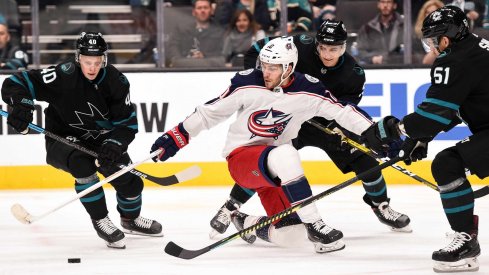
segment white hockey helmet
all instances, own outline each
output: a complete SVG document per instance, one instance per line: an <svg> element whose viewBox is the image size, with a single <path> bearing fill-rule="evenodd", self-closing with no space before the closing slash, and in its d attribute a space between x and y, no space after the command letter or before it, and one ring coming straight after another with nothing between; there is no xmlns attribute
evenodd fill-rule
<svg viewBox="0 0 489 275"><path fill-rule="evenodd" d="M284 75L292 62L292 72L294 72L296 65L298 61L298 51L293 41L293 37L287 37L283 36L274 39L268 42L262 49L259 56L261 62L272 64L281 64L283 68L283 73Z"/></svg>

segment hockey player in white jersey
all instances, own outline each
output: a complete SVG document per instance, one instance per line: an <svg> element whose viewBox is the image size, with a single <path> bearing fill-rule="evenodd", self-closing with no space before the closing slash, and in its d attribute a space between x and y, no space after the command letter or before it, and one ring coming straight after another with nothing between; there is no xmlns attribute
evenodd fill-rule
<svg viewBox="0 0 489 275"><path fill-rule="evenodd" d="M304 174L298 152L291 144L291 140L296 137L301 126L306 120L316 116L322 116L329 120L334 120L344 128L359 135L373 123L357 106L339 104L325 89L319 80L313 77L293 72L297 62L297 50L291 38L280 37L273 40L266 44L260 53L261 71L252 69L239 72L231 79L231 85L222 95L200 106L182 122L158 138L152 146L151 152L163 147L163 152L157 157L162 162L173 156L193 138L205 129L209 129L237 113L237 118L230 126L222 155L227 159L230 176L242 187L256 190L269 217L312 196L311 188ZM342 232L326 225L314 203L297 210L298 217L305 226L309 240L313 242L316 252L321 253L343 249ZM243 216L243 225L248 226L256 222L256 218ZM294 224L294 216L277 222L287 225Z"/></svg>

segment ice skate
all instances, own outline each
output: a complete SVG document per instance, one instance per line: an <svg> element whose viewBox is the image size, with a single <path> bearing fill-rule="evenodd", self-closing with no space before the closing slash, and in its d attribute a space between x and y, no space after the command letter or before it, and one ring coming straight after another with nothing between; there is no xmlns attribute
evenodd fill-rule
<svg viewBox="0 0 489 275"><path fill-rule="evenodd" d="M231 221L238 231L240 231L244 229L255 224L259 217L253 217L246 214L238 211L234 211L231 215ZM239 236L245 241L250 244L253 244L256 240L256 232L254 231L248 234L243 234Z"/></svg>
<svg viewBox="0 0 489 275"><path fill-rule="evenodd" d="M398 212L392 209L389 204L389 199L376 207L372 206L373 211L381 223L385 224L385 225L389 226L392 231L401 232L411 233L412 231L410 225L410 220L408 216L404 214Z"/></svg>
<svg viewBox="0 0 489 275"><path fill-rule="evenodd" d="M139 216L135 219L128 219L121 216L121 224L125 233L130 234L147 236L162 237L163 235L162 230L162 226L159 222Z"/></svg>
<svg viewBox="0 0 489 275"><path fill-rule="evenodd" d="M230 224L231 220L231 212L239 208L237 206L233 204L228 200L223 205L218 211L215 216L211 219L210 224L210 225L212 229L210 233L209 232L209 236L212 240L217 234L222 234L226 231Z"/></svg>
<svg viewBox="0 0 489 275"><path fill-rule="evenodd" d="M464 232L455 232L452 234L447 234L447 237L452 239L451 243L444 248L434 252L433 251L432 258L434 262L433 270L438 273L460 272L475 271L479 271L479 264L477 258L480 254L480 247L475 235L472 236Z"/></svg>
<svg viewBox="0 0 489 275"><path fill-rule="evenodd" d="M326 225L322 219L321 219L313 223L304 223L307 231L308 238L314 245L316 253L325 253L340 250L345 248L344 242L342 241L343 235L341 231L334 229Z"/></svg>
<svg viewBox="0 0 489 275"><path fill-rule="evenodd" d="M92 223L99 237L106 241L106 245L110 248L125 249L125 244L123 240L125 236L123 232L116 227L109 218L107 215L105 218L97 220L92 220Z"/></svg>

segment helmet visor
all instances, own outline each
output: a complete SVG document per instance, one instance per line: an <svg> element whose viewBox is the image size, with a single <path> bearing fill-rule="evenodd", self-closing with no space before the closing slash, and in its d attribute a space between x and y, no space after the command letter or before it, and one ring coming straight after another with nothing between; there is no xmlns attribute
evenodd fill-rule
<svg viewBox="0 0 489 275"><path fill-rule="evenodd" d="M426 53L428 53L433 49L437 49L439 45L439 41L438 37L426 37L428 38L423 38L421 39L422 45Z"/></svg>

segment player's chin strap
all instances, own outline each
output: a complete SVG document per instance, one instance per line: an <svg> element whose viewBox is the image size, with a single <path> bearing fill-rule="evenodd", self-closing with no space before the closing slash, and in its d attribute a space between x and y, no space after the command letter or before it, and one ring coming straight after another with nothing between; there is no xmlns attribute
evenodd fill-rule
<svg viewBox="0 0 489 275"><path fill-rule="evenodd" d="M198 250L188 250L183 248L171 241L165 246L165 252L172 256L184 259L192 259L219 247L233 240L264 227L275 221L291 214L306 206L348 186L365 177L378 172L387 167L401 160L401 157L396 157L379 165L361 173L354 177L346 181L324 191L303 201L298 204L284 210L265 219L260 219L260 222L257 223L210 245Z"/></svg>
<svg viewBox="0 0 489 275"><path fill-rule="evenodd" d="M200 168L197 166L192 166L184 170L186 177L176 178L175 175L164 177L160 177L152 176L140 171L132 168L129 172L144 179L149 180L157 184L164 186L172 185L181 182L197 177L200 173ZM98 158L98 154L94 151L88 149L78 144L67 139L50 132L34 124L29 123L28 127L33 130L40 133L45 135L59 142L61 142L78 150L96 158ZM0 109L0 115L8 118L8 113ZM126 166L120 164L116 164L118 168L122 169Z"/></svg>
<svg viewBox="0 0 489 275"><path fill-rule="evenodd" d="M368 155L376 160L380 163L384 163L391 159L387 157L381 157L373 151L363 145L358 143L351 139L343 135L341 135L342 142L344 142ZM439 192L438 186L408 170L396 164L392 164L391 167L416 180L417 181L422 183L434 190ZM328 134L335 135L340 134L328 128L317 122L312 120L305 121L306 122ZM479 198L489 194L489 186L485 186L478 190L474 191L474 197Z"/></svg>

